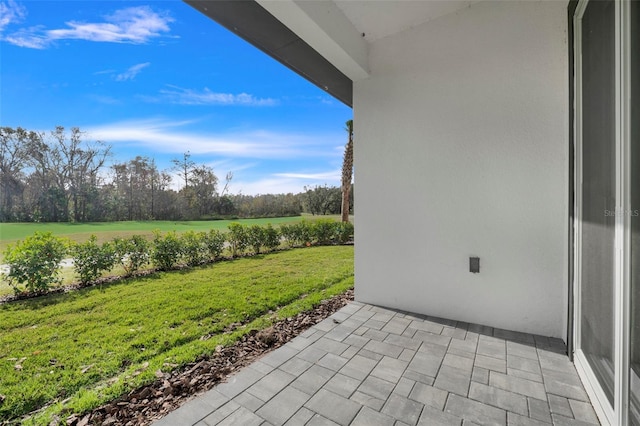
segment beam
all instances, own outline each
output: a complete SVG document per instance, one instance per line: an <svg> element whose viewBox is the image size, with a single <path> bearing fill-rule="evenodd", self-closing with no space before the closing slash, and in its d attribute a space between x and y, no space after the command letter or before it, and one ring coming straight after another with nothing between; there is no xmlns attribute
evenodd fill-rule
<svg viewBox="0 0 640 426"><path fill-rule="evenodd" d="M358 32L351 22L337 6L333 1L321 0L310 1L306 0L255 0L263 7L339 69L353 81L369 77L368 60L368 46L362 34Z"/></svg>

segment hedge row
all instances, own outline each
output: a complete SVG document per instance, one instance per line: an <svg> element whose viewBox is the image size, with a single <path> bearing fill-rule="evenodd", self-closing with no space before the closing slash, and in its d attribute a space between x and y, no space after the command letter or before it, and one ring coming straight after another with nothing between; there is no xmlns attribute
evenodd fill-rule
<svg viewBox="0 0 640 426"><path fill-rule="evenodd" d="M2 276L14 289L15 293L47 291L52 285L59 284L61 263L65 257L72 257L74 270L81 283L85 284L93 282L116 267L121 267L128 277L148 265L159 270L169 270L181 267L190 267L213 262L221 258L225 249L234 257L269 252L282 247L301 247L315 245L344 244L353 239L353 224L322 219L312 222L304 221L275 228L270 224L264 226L235 223L230 224L226 233L216 230L205 232L189 231L179 235L174 232L155 231L151 242L138 234L128 238L117 237L110 241L100 244L94 234L84 243L71 242L56 236L49 232L39 232L7 248L4 255L10 271Z"/></svg>

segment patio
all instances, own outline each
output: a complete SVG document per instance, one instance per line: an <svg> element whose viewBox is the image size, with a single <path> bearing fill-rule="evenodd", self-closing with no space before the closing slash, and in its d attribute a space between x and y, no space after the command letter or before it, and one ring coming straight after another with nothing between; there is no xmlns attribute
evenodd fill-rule
<svg viewBox="0 0 640 426"><path fill-rule="evenodd" d="M154 426L175 425L421 425L571 425L600 424L561 340L402 312L356 302L352 302L330 317L311 328L284 346L266 355L205 394L195 398L157 422Z"/></svg>

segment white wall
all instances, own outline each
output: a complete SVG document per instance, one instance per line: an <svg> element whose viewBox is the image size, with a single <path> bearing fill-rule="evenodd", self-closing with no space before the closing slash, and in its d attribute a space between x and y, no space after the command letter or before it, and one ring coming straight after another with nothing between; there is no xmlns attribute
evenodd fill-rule
<svg viewBox="0 0 640 426"><path fill-rule="evenodd" d="M354 83L355 167L357 178L356 300L425 314L566 339L567 294L568 140L568 70L566 1L479 2L468 8L372 43L369 53L370 78ZM469 273L469 256L481 257L480 274Z"/></svg>

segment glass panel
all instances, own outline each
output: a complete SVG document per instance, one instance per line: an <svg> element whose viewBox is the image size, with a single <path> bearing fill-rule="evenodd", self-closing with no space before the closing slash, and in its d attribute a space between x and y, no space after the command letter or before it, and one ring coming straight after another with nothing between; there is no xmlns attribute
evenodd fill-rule
<svg viewBox="0 0 640 426"><path fill-rule="evenodd" d="M630 330L631 334L630 379L630 423L634 426L640 426L640 101L640 42L640 2L633 1L631 5L631 97L634 100L631 107L631 205L630 211L631 218L631 321Z"/></svg>
<svg viewBox="0 0 640 426"><path fill-rule="evenodd" d="M615 191L615 42L614 34L615 22L615 6L613 1L590 1L582 19L582 122L582 193L581 296L581 347L604 392L612 405L614 400L614 261Z"/></svg>

